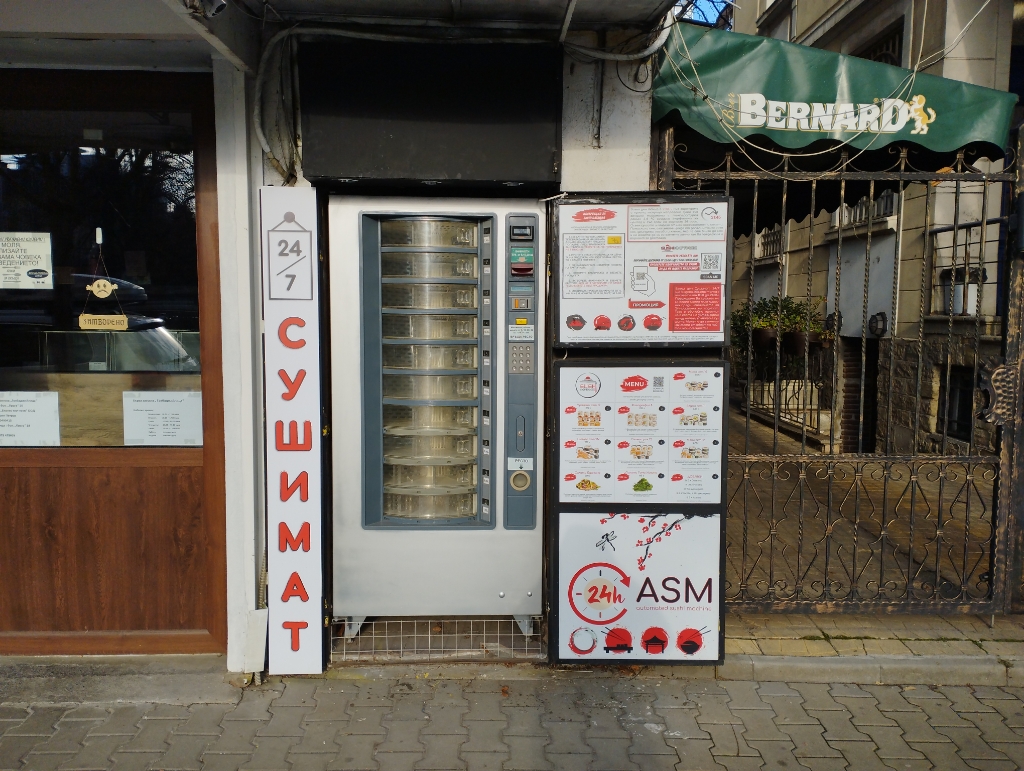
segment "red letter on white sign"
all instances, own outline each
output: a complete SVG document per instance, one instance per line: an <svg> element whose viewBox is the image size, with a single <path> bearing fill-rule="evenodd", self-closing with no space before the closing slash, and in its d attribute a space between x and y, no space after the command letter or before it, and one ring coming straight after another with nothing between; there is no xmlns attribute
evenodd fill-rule
<svg viewBox="0 0 1024 771"><path fill-rule="evenodd" d="M302 501L308 501L308 473L303 470L290 485L287 472L281 472L280 479L280 497L282 502L289 500L298 489Z"/></svg>
<svg viewBox="0 0 1024 771"><path fill-rule="evenodd" d="M300 647L299 631L308 627L308 623L303 621L287 621L282 623L282 627L291 631L291 651L299 651Z"/></svg>
<svg viewBox="0 0 1024 771"><path fill-rule="evenodd" d="M305 339L294 340L290 339L287 334L289 328L293 326L300 327L305 327L305 322L301 318L295 317L289 317L284 320L279 327L278 336L281 343L286 347L290 349L298 349L304 347L306 343Z"/></svg>
<svg viewBox="0 0 1024 771"><path fill-rule="evenodd" d="M292 380L283 368L277 373L287 389L281 398L286 401L291 401L297 393L306 375L306 370L300 369L297 374L296 378Z"/></svg>
<svg viewBox="0 0 1024 771"><path fill-rule="evenodd" d="M312 430L310 421L304 421L304 437L300 442L297 421L289 421L289 440L285 443L284 434L284 425L282 420L275 423L275 435L276 449L279 451L310 451L312 446Z"/></svg>
<svg viewBox="0 0 1024 771"><path fill-rule="evenodd" d="M279 522L279 552L285 552L287 547L293 551L298 551L300 547L306 552L310 551L311 546L310 529L310 522L304 522L300 528L298 534L293 536L290 530L285 522Z"/></svg>

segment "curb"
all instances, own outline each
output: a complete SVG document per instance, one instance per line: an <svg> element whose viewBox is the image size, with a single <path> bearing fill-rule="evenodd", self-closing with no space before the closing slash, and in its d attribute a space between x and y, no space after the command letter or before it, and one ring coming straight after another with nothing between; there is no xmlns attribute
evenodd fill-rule
<svg viewBox="0 0 1024 771"><path fill-rule="evenodd" d="M864 684L918 684L960 686L978 685L993 686L1024 686L1024 660L1005 659L992 655L967 656L949 655L924 656L906 655L877 655L814 657L792 656L761 656L745 654L727 656L725 665L716 668L715 677L720 680L741 680Z"/></svg>

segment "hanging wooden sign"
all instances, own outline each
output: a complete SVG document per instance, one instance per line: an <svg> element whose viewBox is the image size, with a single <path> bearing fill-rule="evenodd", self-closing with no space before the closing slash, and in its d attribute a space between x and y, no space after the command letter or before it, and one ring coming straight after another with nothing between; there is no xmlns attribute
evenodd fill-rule
<svg viewBox="0 0 1024 771"><path fill-rule="evenodd" d="M78 319L79 329L84 330L127 331L128 327L128 320L127 316L122 314L104 315L81 314Z"/></svg>

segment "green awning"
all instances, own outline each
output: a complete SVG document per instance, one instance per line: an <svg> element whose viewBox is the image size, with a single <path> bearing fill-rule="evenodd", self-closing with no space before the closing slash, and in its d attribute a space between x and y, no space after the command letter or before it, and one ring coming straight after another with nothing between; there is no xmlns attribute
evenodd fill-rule
<svg viewBox="0 0 1024 771"><path fill-rule="evenodd" d="M988 145L982 152L992 158L1001 158L1006 144L1016 95L875 62L777 40L680 23L674 26L670 39L660 54L653 89L653 117L656 122L677 109L686 125L717 143L731 143L756 135L766 137L782 148L797 149L823 139L835 140L860 149L877 149L893 142L912 142L936 152L949 152L974 143Z"/></svg>

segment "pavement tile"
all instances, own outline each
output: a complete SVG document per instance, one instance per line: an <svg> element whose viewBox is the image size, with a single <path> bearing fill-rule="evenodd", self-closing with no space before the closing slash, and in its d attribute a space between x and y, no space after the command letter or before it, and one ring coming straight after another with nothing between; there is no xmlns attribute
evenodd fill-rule
<svg viewBox="0 0 1024 771"><path fill-rule="evenodd" d="M118 753L112 756L113 764L112 771L147 771L153 764L158 762L162 753L141 753ZM232 765L221 765L204 763L204 771L237 771L238 765L237 761Z"/></svg>
<svg viewBox="0 0 1024 771"><path fill-rule="evenodd" d="M558 692L541 694L540 698L544 705L543 722L565 721L576 722L585 722L587 718L580 706L580 695L576 688Z"/></svg>
<svg viewBox="0 0 1024 771"><path fill-rule="evenodd" d="M943 726L973 728L973 724L956 714L951 708L950 702L943 698L939 699L931 698L921 698L914 696L908 696L908 701L918 706L928 714L928 722L935 727Z"/></svg>
<svg viewBox="0 0 1024 771"><path fill-rule="evenodd" d="M398 693L393 697L389 717L395 720L427 720L425 709L428 695L420 692Z"/></svg>
<svg viewBox="0 0 1024 771"><path fill-rule="evenodd" d="M555 771L555 766L545 758L544 749L548 741L547 737L508 736L506 733L505 742L510 748L509 758L505 761L503 768L507 771ZM593 742L589 742L591 747L595 746Z"/></svg>
<svg viewBox="0 0 1024 771"><path fill-rule="evenodd" d="M139 724L145 715L149 712L153 705L149 704L137 704L135 705L114 707L108 719L93 728L89 733L89 737L110 735L135 736L140 730Z"/></svg>
<svg viewBox="0 0 1024 771"><path fill-rule="evenodd" d="M0 720L0 736L3 736L6 732L8 730L20 725L23 720ZM28 714L26 709L26 715Z"/></svg>
<svg viewBox="0 0 1024 771"><path fill-rule="evenodd" d="M912 712L919 711L919 708L906 700L901 687L892 685L866 685L862 687L878 702L878 709L884 712Z"/></svg>
<svg viewBox="0 0 1024 771"><path fill-rule="evenodd" d="M386 738L384 742L378 746L377 752L425 752L425 746L420 740L420 735L426 725L426 721L415 721L396 720L388 722Z"/></svg>
<svg viewBox="0 0 1024 771"><path fill-rule="evenodd" d="M956 746L958 754L964 759L995 760L1007 759L1003 753L993 750L984 741L981 736L981 732L972 725L970 728L950 727L937 727L936 731L951 739Z"/></svg>
<svg viewBox="0 0 1024 771"><path fill-rule="evenodd" d="M1020 728L1024 727L1024 703L1014 698L1012 699L982 699L982 701L995 709L999 712L1007 726Z"/></svg>
<svg viewBox="0 0 1024 771"><path fill-rule="evenodd" d="M867 639L862 641L864 651L866 655L912 655L912 652L902 640L890 639L873 640ZM835 645L838 641L832 640Z"/></svg>
<svg viewBox="0 0 1024 771"><path fill-rule="evenodd" d="M631 754L629 756L630 760L638 766L641 771L675 771L679 760L678 756L673 750L671 754L643 755ZM590 767L595 767L593 763Z"/></svg>
<svg viewBox="0 0 1024 771"><path fill-rule="evenodd" d="M62 765L71 759L75 753L51 753L49 754L30 754L24 758L25 767L26 771L58 771Z"/></svg>
<svg viewBox="0 0 1024 771"><path fill-rule="evenodd" d="M272 707L315 707L315 693L320 683L319 679L303 678L284 678L284 692L272 702Z"/></svg>
<svg viewBox="0 0 1024 771"><path fill-rule="evenodd" d="M71 709L62 716L62 721L77 720L106 720L109 716L108 708L94 705L83 705Z"/></svg>
<svg viewBox="0 0 1024 771"><path fill-rule="evenodd" d="M975 696L971 688L960 686L942 686L936 689L949 699L953 710L958 713L974 713L995 712L994 708L979 701Z"/></svg>
<svg viewBox="0 0 1024 771"><path fill-rule="evenodd" d="M528 707L515 707L503 706L502 713L506 716L508 723L502 733L504 737L516 736L525 737L547 737L547 732L540 722L540 712L536 708Z"/></svg>
<svg viewBox="0 0 1024 771"><path fill-rule="evenodd" d="M156 720L164 720L183 721L189 718L189 710L187 706L174 704L154 704L152 709L147 713L146 718Z"/></svg>
<svg viewBox="0 0 1024 771"><path fill-rule="evenodd" d="M465 762L458 759L460 747L466 742L466 737L455 735L437 735L433 736L421 736L421 740L427 749L423 758L416 763L415 769L437 769L445 771L452 771L465 768Z"/></svg>
<svg viewBox="0 0 1024 771"><path fill-rule="evenodd" d="M974 713L968 712L963 715L979 728L983 739L990 744L994 741L1005 742L1024 742L1024 737L1016 733L1006 726L1001 715L997 713Z"/></svg>
<svg viewBox="0 0 1024 771"><path fill-rule="evenodd" d="M817 725L817 721L804 710L802 698L798 694L794 696L765 696L765 701L771 706L775 716L775 723L780 726L787 725Z"/></svg>
<svg viewBox="0 0 1024 771"><path fill-rule="evenodd" d="M4 737L23 736L47 737L56 732L56 724L68 709L64 707L35 707L27 719L18 726L7 731Z"/></svg>
<svg viewBox="0 0 1024 771"><path fill-rule="evenodd" d="M875 751L875 745L870 741L848 741L830 740L829 744L841 752L849 763L850 771L889 771L887 767L878 756Z"/></svg>
<svg viewBox="0 0 1024 771"><path fill-rule="evenodd" d="M472 752L463 751L462 758L466 763L468 771L502 771L503 762L508 758L508 753ZM564 761L555 767L560 769L570 769L574 767ZM581 771L586 771L586 765L589 761L589 756L579 756L585 761Z"/></svg>
<svg viewBox="0 0 1024 771"><path fill-rule="evenodd" d="M558 771L589 771L592 759L590 754L585 755L573 754L548 754L548 759ZM471 764L468 771L472 771L472 766ZM468 759L470 755L463 756ZM497 768L501 768L500 764Z"/></svg>
<svg viewBox="0 0 1024 771"><path fill-rule="evenodd" d="M383 719L389 714L389 708L378 706L354 706L349 707L349 720L346 726L339 732L343 735L355 735L366 734L383 736L386 732L382 724Z"/></svg>
<svg viewBox="0 0 1024 771"><path fill-rule="evenodd" d="M659 688L655 689L655 700L651 705L654 710L696 707L696 703L692 700L687 688L687 681L671 679L661 683Z"/></svg>
<svg viewBox="0 0 1024 771"><path fill-rule="evenodd" d="M1014 658L1020 658L1024 657L1024 641L1009 642L978 641L986 653L996 656Z"/></svg>
<svg viewBox="0 0 1024 771"><path fill-rule="evenodd" d="M762 741L787 741L787 737L779 730L774 721L774 712L764 710L742 710L737 713L743 722L744 728L744 739L749 742L753 740Z"/></svg>
<svg viewBox="0 0 1024 771"><path fill-rule="evenodd" d="M590 754L591 748L584 739L583 734L587 727L586 723L565 722L545 723L550 739L546 749L547 754Z"/></svg>
<svg viewBox="0 0 1024 771"><path fill-rule="evenodd" d="M392 681L381 679L367 679L359 682L357 692L351 703L355 707L389 707L391 703L391 697Z"/></svg>
<svg viewBox="0 0 1024 771"><path fill-rule="evenodd" d="M462 688L461 681L455 680L449 681L439 681L436 685L433 693L433 697L426 706L435 707L449 706L468 707L469 703L462 692Z"/></svg>
<svg viewBox="0 0 1024 771"><path fill-rule="evenodd" d="M624 722L623 726L631 735L632 741L629 752L632 755L639 755L643 756L654 755L676 754L673 748L666 743L666 725L660 722Z"/></svg>
<svg viewBox="0 0 1024 771"><path fill-rule="evenodd" d="M848 708L852 715L852 723L857 726L897 726L896 722L892 718L885 715L879 711L877 702L865 692L866 698L858 698L837 696L836 700Z"/></svg>
<svg viewBox="0 0 1024 771"><path fill-rule="evenodd" d="M970 760L966 762L973 768L978 769L978 771L1020 771L1019 766L1008 760L1004 761L992 760Z"/></svg>
<svg viewBox="0 0 1024 771"><path fill-rule="evenodd" d="M716 695L704 695L696 694L692 697L697 706L697 720L699 724L742 724L740 718L734 714L729 707L728 697L724 697Z"/></svg>
<svg viewBox="0 0 1024 771"><path fill-rule="evenodd" d="M666 742L676 750L680 761L676 766L677 771L719 771L723 768L711 753L712 740L666 738Z"/></svg>
<svg viewBox="0 0 1024 771"><path fill-rule="evenodd" d="M338 753L327 767L328 771L376 771L378 765L373 757L376 746L383 740L382 736L364 734L343 736L338 739L340 749Z"/></svg>
<svg viewBox="0 0 1024 771"><path fill-rule="evenodd" d="M789 768L798 769L800 764L793 754L794 744L787 740L785 741L749 741L749 745L761 755L766 768Z"/></svg>
<svg viewBox="0 0 1024 771"><path fill-rule="evenodd" d="M251 754L255 749L253 742L257 732L262 724L256 721L232 721L223 723L223 732L207 749L206 754Z"/></svg>
<svg viewBox="0 0 1024 771"><path fill-rule="evenodd" d="M966 771L970 768L956 751L956 746L951 743L946 744L934 743L920 743L908 742L912 748L924 754L938 771Z"/></svg>
<svg viewBox="0 0 1024 771"><path fill-rule="evenodd" d="M740 727L731 725L709 724L707 730L711 735L713 742L711 753L715 756L757 756L758 754L745 743Z"/></svg>
<svg viewBox="0 0 1024 771"><path fill-rule="evenodd" d="M0 769L4 770L21 768L20 760L34 748L39 741L39 737L33 736L26 736L8 735L0 738Z"/></svg>
<svg viewBox="0 0 1024 771"><path fill-rule="evenodd" d="M318 721L305 724L303 737L300 742L292 747L291 751L292 755L335 753L340 749L337 741L338 733L348 722L344 720L339 721Z"/></svg>
<svg viewBox="0 0 1024 771"><path fill-rule="evenodd" d="M231 754L226 754L222 755L205 755L203 761L203 771L237 771L249 760L249 755ZM144 765L137 768L144 769L152 768L159 769L158 765L150 766ZM114 771L120 771L120 766L116 766Z"/></svg>
<svg viewBox="0 0 1024 771"><path fill-rule="evenodd" d="M496 692L464 692L469 704L469 710L463 716L463 721L484 721L505 720L504 716L500 710L507 697L503 696L500 691Z"/></svg>
<svg viewBox="0 0 1024 771"><path fill-rule="evenodd" d="M721 684L729 695L729 710L771 710L770 706L761 699L757 689L758 683L750 681L726 681Z"/></svg>
<svg viewBox="0 0 1024 771"><path fill-rule="evenodd" d="M302 721L312 710L312 706L301 707L293 706L272 706L270 710L272 717L269 723L263 724L257 733L258 736L301 737L303 733L301 726Z"/></svg>
<svg viewBox="0 0 1024 771"><path fill-rule="evenodd" d="M269 709L271 704L281 693L281 688L267 688L266 690L248 689L243 690L241 698L235 708L227 713L224 718L225 722L256 720L269 722L271 718Z"/></svg>
<svg viewBox="0 0 1024 771"><path fill-rule="evenodd" d="M755 640L749 639L742 639L726 638L725 645L725 652L727 656L738 654L746 654L761 655L761 650Z"/></svg>
<svg viewBox="0 0 1024 771"><path fill-rule="evenodd" d="M628 752L630 745L630 739L619 739L601 738L599 739L591 739L587 742L592 748L594 753L590 768L594 771L626 771L633 769L640 771L640 767L630 758Z"/></svg>
<svg viewBox="0 0 1024 771"><path fill-rule="evenodd" d="M63 764L62 768L68 771L91 771L95 769L108 769L112 763L111 757L129 738L115 735L90 738L86 739L84 746L80 751Z"/></svg>
<svg viewBox="0 0 1024 771"><path fill-rule="evenodd" d="M1014 700L1018 698L1001 688L992 686L973 686L973 693L976 699L983 700L989 699L1002 700Z"/></svg>
<svg viewBox="0 0 1024 771"><path fill-rule="evenodd" d="M169 771L173 769L177 771L199 771L203 765L201 759L208 746L214 741L215 737L200 735L182 735L169 737L169 750L162 755L160 761L162 771Z"/></svg>
<svg viewBox="0 0 1024 771"><path fill-rule="evenodd" d="M827 640L777 639L758 639L757 643L762 655L769 656L833 657L837 657L837 652Z"/></svg>
<svg viewBox="0 0 1024 771"><path fill-rule="evenodd" d="M669 708L656 711L664 722L666 727L665 734L666 742L670 739L710 739L710 735L698 725L695 710Z"/></svg>
<svg viewBox="0 0 1024 771"><path fill-rule="evenodd" d="M946 697L940 692L927 685L908 685L903 688L904 695L908 700L912 699L945 699Z"/></svg>
<svg viewBox="0 0 1024 771"><path fill-rule="evenodd" d="M0 706L0 720L7 721L17 721L21 722L29 716L30 712L29 707L9 706Z"/></svg>
<svg viewBox="0 0 1024 771"><path fill-rule="evenodd" d="M540 706L540 701L538 697L538 693L542 685L537 681L526 680L528 681L512 681L507 684L509 694L503 706L503 707L535 707ZM500 692L504 693L504 689Z"/></svg>
<svg viewBox="0 0 1024 771"><path fill-rule="evenodd" d="M509 746L502 741L502 733L508 723L505 719L488 721L478 720L470 721L466 723L469 739L462 747L462 753L507 754ZM567 727L578 726L582 729L582 724L574 724L565 723L556 725Z"/></svg>
<svg viewBox="0 0 1024 771"><path fill-rule="evenodd" d="M782 728L783 732L788 736L795 746L794 754L799 758L816 757L830 757L834 758L843 757L840 753L829 745L822 737L824 730L822 726L816 725L789 725Z"/></svg>
<svg viewBox="0 0 1024 771"><path fill-rule="evenodd" d="M876 753L880 759L923 759L923 755L907 745L904 739L901 728L884 726L863 726L860 730L869 736L876 746Z"/></svg>
<svg viewBox="0 0 1024 771"><path fill-rule="evenodd" d="M838 758L800 758L801 765L812 771L847 771L845 770L856 771L849 766L845 758L841 756ZM920 771L929 771L933 768L930 763Z"/></svg>
<svg viewBox="0 0 1024 771"><path fill-rule="evenodd" d="M292 771L326 771L335 756L327 754L311 754L295 755L294 753L288 755L287 759L291 764Z"/></svg>
<svg viewBox="0 0 1024 771"><path fill-rule="evenodd" d="M940 641L936 640L904 640L904 643L913 654L919 656L982 656L987 654L980 648L971 641L965 640Z"/></svg>
<svg viewBox="0 0 1024 771"><path fill-rule="evenodd" d="M327 683L319 685L314 694L315 708L306 718L307 722L322 721L320 720L335 721L345 718L345 714L356 693L355 687L348 684Z"/></svg>
<svg viewBox="0 0 1024 771"><path fill-rule="evenodd" d="M926 759L897 759L891 760L883 759L883 763L888 767L898 771L931 771L935 768L930 761Z"/></svg>
<svg viewBox="0 0 1024 771"><path fill-rule="evenodd" d="M585 724L589 723L586 732L587 738L602 738L629 739L629 734L621 726L618 719L619 710L614 708L589 708L587 712L588 719Z"/></svg>
<svg viewBox="0 0 1024 771"><path fill-rule="evenodd" d="M889 713L898 723L903 733L904 740L908 742L927 742L948 743L949 739L938 732L928 721L926 712L893 712Z"/></svg>
<svg viewBox="0 0 1024 771"><path fill-rule="evenodd" d="M851 713L826 710L808 710L809 714L816 718L825 729L824 739L830 743L834 741L869 741L869 737L857 730L853 725Z"/></svg>
<svg viewBox="0 0 1024 771"><path fill-rule="evenodd" d="M139 731L123 748L123 752L165 752L168 746L167 740L178 723L173 720L144 718L141 722L141 727Z"/></svg>
<svg viewBox="0 0 1024 771"><path fill-rule="evenodd" d="M39 743L35 749L35 753L76 753L80 751L83 741L91 729L101 722L97 720L85 721L66 721L62 719L57 725L57 730L52 736Z"/></svg>
<svg viewBox="0 0 1024 771"><path fill-rule="evenodd" d="M833 698L841 697L856 698L873 698L870 692L866 691L858 685L853 684L833 683L829 687Z"/></svg>
<svg viewBox="0 0 1024 771"><path fill-rule="evenodd" d="M808 711L812 710L821 711L845 711L845 706L835 701L831 694L829 685L825 684L791 683L792 687L800 693L804 701L803 708Z"/></svg>
<svg viewBox="0 0 1024 771"><path fill-rule="evenodd" d="M712 680L699 680L684 683L685 692L689 695L691 699L700 696L723 696L727 697L728 693L719 683Z"/></svg>
<svg viewBox="0 0 1024 771"><path fill-rule="evenodd" d="M781 697L802 698L799 692L795 690L784 682L761 682L756 684L759 696L763 699L767 697Z"/></svg>
<svg viewBox="0 0 1024 771"><path fill-rule="evenodd" d="M760 771L763 767L761 756L753 757L744 756L734 757L724 756L715 758L730 771Z"/></svg>
<svg viewBox="0 0 1024 771"><path fill-rule="evenodd" d="M380 771L413 771L418 761L422 759L423 754L414 752L380 752L374 757L378 763Z"/></svg>
<svg viewBox="0 0 1024 771"><path fill-rule="evenodd" d="M1018 768L1024 768L1024 745L1017 743L1008 743L992 742L990 745L994 751L1001 752L1017 765Z"/></svg>
<svg viewBox="0 0 1024 771"><path fill-rule="evenodd" d="M248 771L290 771L292 765L287 759L290 750L298 741L296 737L276 736L257 736L255 740L256 750L248 761L239 768Z"/></svg>
<svg viewBox="0 0 1024 771"><path fill-rule="evenodd" d="M175 735L219 736L222 730L221 725L226 713L231 707L223 704L195 704L190 709L190 716L185 722L177 726L174 731Z"/></svg>
<svg viewBox="0 0 1024 771"><path fill-rule="evenodd" d="M467 712L467 708L463 706L451 705L453 706L426 707L425 716L428 721L423 731L424 735L465 735L469 732L463 724L463 719Z"/></svg>

